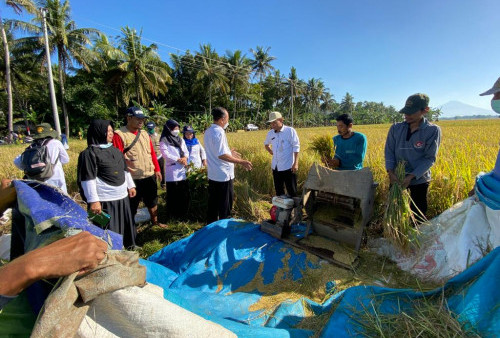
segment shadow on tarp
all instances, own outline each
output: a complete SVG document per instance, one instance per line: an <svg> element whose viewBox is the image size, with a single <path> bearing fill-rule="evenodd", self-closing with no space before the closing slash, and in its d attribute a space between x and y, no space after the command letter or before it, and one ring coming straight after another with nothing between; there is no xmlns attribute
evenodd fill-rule
<svg viewBox="0 0 500 338"><path fill-rule="evenodd" d="M251 305L257 303L262 296L257 289L243 292L236 291L259 276L264 284L273 282L288 261L288 273L284 276L293 280L300 279L306 267L313 268L318 267L308 260L305 254L260 231L259 225L231 220L222 220L211 224L182 240L172 243L142 262L147 268L147 281L163 287L165 298L209 320L219 323L240 336L298 337L314 335L312 331L293 328L307 316L304 303L318 315L329 311L332 305L338 305L322 331L322 337L347 337L360 332L361 328L352 319L356 313L363 312L374 298L379 302L382 313L395 314L412 308L412 300L441 294L444 290L450 309L458 315L459 322L472 324L483 336L496 336L500 335L500 289L497 284L500 273L500 247L465 271L449 281L441 288L425 293L408 290L366 286L353 287L333 295L324 304L318 304L308 299L284 302L271 314L262 311L250 311Z"/></svg>

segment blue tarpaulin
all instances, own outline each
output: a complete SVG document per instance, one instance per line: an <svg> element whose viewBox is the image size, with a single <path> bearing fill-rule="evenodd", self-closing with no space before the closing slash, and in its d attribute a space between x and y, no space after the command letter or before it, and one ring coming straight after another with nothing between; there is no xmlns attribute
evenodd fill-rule
<svg viewBox="0 0 500 338"><path fill-rule="evenodd" d="M275 291L279 292L279 284L283 284L282 292L287 292L285 279L298 280L308 275L308 271L321 268L318 260L260 231L259 225L232 220L221 220L205 227L189 237L171 244L142 262L147 268L147 281L163 287L165 298L199 315L222 325L240 336L302 337L313 335L312 331L295 328L307 316L329 313L336 306L321 334L324 337L346 337L360 333L361 329L353 318L358 313L365 311L373 301L377 301L379 313L396 314L401 311L411 311L414 301L423 297L439 296L444 291L450 308L462 323L473 326L484 336L498 336L500 332L500 252L500 247L440 288L426 293L399 289L391 289L374 286L363 286L353 287L337 293L333 293L321 304L305 299L283 301L280 305L272 307L272 311L256 306L265 297L270 295L261 291L264 286L272 283L276 285ZM326 283L324 288L329 288L332 284Z"/></svg>
<svg viewBox="0 0 500 338"><path fill-rule="evenodd" d="M27 252L79 231L87 231L107 242L109 247L113 249L123 249L122 235L100 228L90 223L87 219L87 214L85 210L68 196L52 186L35 181L13 180L17 195L17 205L20 212L24 217L24 228L25 232L24 247L24 252ZM30 286L27 290L28 297L34 313L38 313L51 289L51 285L40 281Z"/></svg>
<svg viewBox="0 0 500 338"><path fill-rule="evenodd" d="M358 334L361 330L354 317L375 302L381 313L396 314L402 311L411 311L414 301L424 297L445 295L449 307L463 324L475 328L481 336L500 337L500 251L498 247L478 262L449 281L441 288L425 293L399 289L391 289L374 286L357 286L335 293L335 275L323 282L325 296L320 303L293 295L297 288L303 287L313 274L326 268L317 257L296 249L261 231L259 225L233 220L221 220L205 227L186 238L173 243L141 262L147 269L147 281L163 287L165 298L205 318L222 325L240 336L304 337L311 336L314 332L296 327L309 318L323 314L330 316L320 334L325 337L342 337ZM98 228L88 223L85 211L67 196L48 186L34 182L13 181L17 191L19 208L26 220L27 249L38 246L60 232L76 228L88 231L99 237L107 239L114 249L121 248L122 236ZM266 306L265 299L276 297L270 306Z"/></svg>
<svg viewBox="0 0 500 338"><path fill-rule="evenodd" d="M71 229L75 229L87 231L100 238L104 239L112 249L123 249L123 243L122 235L95 226L87 220L87 212L79 205L68 196L62 193L54 187L35 181L28 181L14 180L13 184L16 190L18 207L20 212L25 216L26 226L26 233L25 250L29 251L40 246L47 241L53 241L55 235L63 235L67 231Z"/></svg>

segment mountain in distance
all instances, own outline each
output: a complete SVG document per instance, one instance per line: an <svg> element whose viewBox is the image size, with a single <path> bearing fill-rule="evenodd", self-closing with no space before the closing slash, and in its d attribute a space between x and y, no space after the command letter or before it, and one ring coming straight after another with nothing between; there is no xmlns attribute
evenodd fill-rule
<svg viewBox="0 0 500 338"><path fill-rule="evenodd" d="M478 116L484 117L488 116L495 117L499 117L493 111L469 105L459 101L450 101L440 107L442 113L439 118L445 118L443 119L459 117L461 118L465 117Z"/></svg>

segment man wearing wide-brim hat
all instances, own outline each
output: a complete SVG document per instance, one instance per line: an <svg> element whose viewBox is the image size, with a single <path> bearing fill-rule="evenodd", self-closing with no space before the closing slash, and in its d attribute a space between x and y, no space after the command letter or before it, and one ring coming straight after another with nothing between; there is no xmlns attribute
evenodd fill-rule
<svg viewBox="0 0 500 338"><path fill-rule="evenodd" d="M390 129L387 138L385 146L385 164L389 179L391 184L398 181L395 172L398 162L404 161L406 175L403 182L399 182L404 188L408 188L413 202L411 206L416 216L421 215L425 216L427 211L427 194L431 178L431 173L430 169L435 163L441 138L441 131L439 126L432 124L424 117L429 111L429 98L426 94L418 93L408 97L404 106L399 112L404 115L404 122L393 124Z"/></svg>
<svg viewBox="0 0 500 338"><path fill-rule="evenodd" d="M53 171L53 175L44 182L46 183L55 186L67 193L65 177L62 165L69 163L69 157L63 145L59 139L57 131L53 129L49 123L42 123L36 126L34 135L32 136L34 140L33 145L42 144L46 146L52 163L54 164ZM14 163L19 169L23 170L21 160L21 154L15 158Z"/></svg>
<svg viewBox="0 0 500 338"><path fill-rule="evenodd" d="M285 187L288 196L293 197L297 196L297 175L300 146L300 142L297 134L294 128L290 127L284 125L282 116L280 112L271 112L267 121L270 125L271 129L268 133L264 142L265 149L272 155L271 168L272 168L274 184L276 192L276 196L280 196L285 195Z"/></svg>

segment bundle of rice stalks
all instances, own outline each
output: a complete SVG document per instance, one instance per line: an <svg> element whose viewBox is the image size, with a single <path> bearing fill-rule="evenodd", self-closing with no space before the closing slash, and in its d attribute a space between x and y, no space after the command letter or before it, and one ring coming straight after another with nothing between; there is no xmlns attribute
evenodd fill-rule
<svg viewBox="0 0 500 338"><path fill-rule="evenodd" d="M310 149L316 152L320 155L322 163L328 167L328 163L333 157L334 153L334 149L333 140L331 136L327 135L320 135L322 136L317 136L313 138L311 142Z"/></svg>
<svg viewBox="0 0 500 338"><path fill-rule="evenodd" d="M359 326L355 336L368 337L480 337L474 325L468 322L458 322L457 315L450 311L446 299L443 294L439 297L435 298L424 298L417 300L413 300L411 306L401 303L395 314L390 314L382 310L383 299L374 299L366 306L362 305L362 310L354 314L352 318Z"/></svg>
<svg viewBox="0 0 500 338"><path fill-rule="evenodd" d="M397 166L395 171L398 181L391 185L388 195L383 221L384 233L384 237L388 238L394 245L404 251L408 251L412 244L418 245L417 236L419 233L417 226L417 219L411 209L411 205L412 201L409 192L402 185L406 175L405 170L405 163L401 160Z"/></svg>

